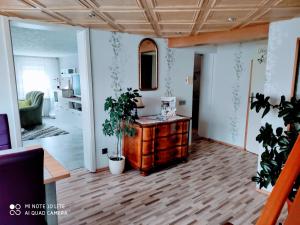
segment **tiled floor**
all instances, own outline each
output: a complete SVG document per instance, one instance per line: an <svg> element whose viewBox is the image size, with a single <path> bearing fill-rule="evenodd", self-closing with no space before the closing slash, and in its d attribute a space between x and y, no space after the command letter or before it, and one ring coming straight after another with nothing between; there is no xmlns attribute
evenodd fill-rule
<svg viewBox="0 0 300 225"><path fill-rule="evenodd" d="M113 176L108 171L96 173L89 173L83 169L73 171L71 177L58 183L57 189L59 203L65 204L68 215L59 217L59 225L102 225L114 224L118 225L139 224L155 224L159 225L170 224L178 224L183 225L188 224L217 225L229 221L236 225L247 225L254 224L259 215L267 196L256 191L255 184L250 181L251 176L255 175L257 166L257 157L253 154L220 144L203 140L193 142L191 154L187 163L178 165L168 169L157 172L146 177L140 176L138 171L130 170L119 176Z"/></svg>
<svg viewBox="0 0 300 225"><path fill-rule="evenodd" d="M68 170L72 170L84 167L83 156L83 145L82 130L76 127L71 124L64 123L54 119L47 118L43 118L43 123L49 126L54 126L66 131L70 133L69 134L51 137L44 138L40 139L25 141L23 143L24 146L34 145L38 144L42 146L57 160Z"/></svg>

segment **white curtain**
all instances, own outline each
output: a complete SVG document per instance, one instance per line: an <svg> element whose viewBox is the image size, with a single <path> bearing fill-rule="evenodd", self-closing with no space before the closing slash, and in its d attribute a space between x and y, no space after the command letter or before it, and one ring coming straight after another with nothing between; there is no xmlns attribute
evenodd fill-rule
<svg viewBox="0 0 300 225"><path fill-rule="evenodd" d="M53 90L55 90L57 84L57 80L56 80L59 76L59 68L58 59L56 58L32 57L22 56L14 56L15 65L18 96L19 99L25 99L26 94L31 91L40 91L44 93L44 98L53 98Z"/></svg>
<svg viewBox="0 0 300 225"><path fill-rule="evenodd" d="M15 67L17 87L18 99L21 100L26 98L26 94L31 91L40 91L44 93L43 116L49 116L50 112L54 112L54 92L56 89L57 84L60 73L59 72L59 63L58 58L42 57L14 56Z"/></svg>

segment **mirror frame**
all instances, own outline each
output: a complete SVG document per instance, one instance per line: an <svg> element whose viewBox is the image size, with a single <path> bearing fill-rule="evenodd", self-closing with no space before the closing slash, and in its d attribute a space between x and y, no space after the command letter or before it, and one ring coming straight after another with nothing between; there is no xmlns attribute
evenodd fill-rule
<svg viewBox="0 0 300 225"><path fill-rule="evenodd" d="M300 80L299 74L300 64L300 37L298 37L296 41L295 53L294 60L294 64L293 75L291 87L291 97L295 97L296 96L297 88L298 85L297 84Z"/></svg>
<svg viewBox="0 0 300 225"><path fill-rule="evenodd" d="M158 57L158 47L156 43L153 39L149 38L145 38L141 40L138 47L139 69L139 90L144 91L153 91L158 89L159 81L159 77L158 70L159 72ZM146 88L146 89L141 87L141 54L140 50L141 46L142 45L144 41L150 41L155 45L156 51L156 80L157 78L156 86L153 88Z"/></svg>

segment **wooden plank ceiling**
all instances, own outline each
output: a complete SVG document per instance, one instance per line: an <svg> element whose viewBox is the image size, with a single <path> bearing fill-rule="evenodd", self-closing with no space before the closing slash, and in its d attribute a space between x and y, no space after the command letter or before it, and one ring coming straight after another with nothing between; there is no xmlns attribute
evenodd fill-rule
<svg viewBox="0 0 300 225"><path fill-rule="evenodd" d="M205 32L226 31L253 25L268 23L272 21L288 19L295 17L300 16L300 0L0 0L0 14L7 16L41 21L46 22L68 24L107 30L163 37L190 36Z"/></svg>

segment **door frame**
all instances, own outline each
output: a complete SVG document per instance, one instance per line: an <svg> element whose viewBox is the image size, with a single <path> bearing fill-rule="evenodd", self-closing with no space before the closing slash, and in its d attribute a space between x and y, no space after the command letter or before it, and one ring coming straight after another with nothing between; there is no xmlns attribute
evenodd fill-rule
<svg viewBox="0 0 300 225"><path fill-rule="evenodd" d="M295 53L294 57L294 61L293 74L291 86L291 92L290 96L293 97L295 96L296 83L298 82L299 77L297 75L297 71L299 65L298 64L299 57L300 43L300 37L298 37L296 41Z"/></svg>
<svg viewBox="0 0 300 225"><path fill-rule="evenodd" d="M12 115L7 116L13 118L11 119L13 120L9 121L10 125L10 136L12 148L15 148L22 147L21 130L19 111L18 105L17 88L16 82L14 62L11 37L9 21L10 21L7 17L1 16L0 20L3 31L3 36L5 47L4 51L3 52L5 56L6 60L6 67L8 73L9 87L8 86L9 91L8 95L10 99L12 106L11 111Z"/></svg>
<svg viewBox="0 0 300 225"><path fill-rule="evenodd" d="M203 70L203 61L204 55L201 53L199 53L195 52L194 55L193 73L192 91L193 92L192 99L192 130L193 128L193 124L195 121L195 119L193 117L194 107L195 109L194 100L194 89L195 79L194 81L195 75L195 70L196 58L199 54L200 58L200 73L198 79L199 77L199 88L198 92L199 100L198 98L197 117L197 133L199 137L199 128L200 130L199 124L200 114L199 116L200 110L200 102L201 84L201 77Z"/></svg>
<svg viewBox="0 0 300 225"><path fill-rule="evenodd" d="M85 168L92 172L96 172L96 154L95 131L94 104L93 99L93 90L92 79L91 66L90 43L90 29L84 29L82 30L77 30L77 36L78 58L79 70L81 75L80 78L81 87L82 117L82 121L85 121L82 124L83 141L84 151L84 162Z"/></svg>
<svg viewBox="0 0 300 225"><path fill-rule="evenodd" d="M83 79L81 77L82 87L82 103L83 107L82 116L82 120L85 121L82 126L83 134L84 167L92 172L96 172L96 154L95 131L93 99L93 91L91 67L90 46L89 29L80 27L73 27L76 31L78 52L79 64L79 69L84 74ZM7 59L7 63L9 74L9 89L10 91L9 96L11 96L13 116L14 121L11 125L12 133L11 131L12 147L22 147L21 133L21 129L18 105L17 90L12 44L10 28L10 21L24 21L17 19L16 20L5 17L1 21L4 27L6 48ZM36 24L41 24L44 26L51 26L51 24L27 20L25 22ZM66 27L70 28L72 26L66 25L54 25L57 26Z"/></svg>
<svg viewBox="0 0 300 225"><path fill-rule="evenodd" d="M244 140L244 150L247 150L248 132L249 113L251 109L250 110L251 104L251 98L250 100L251 94L252 83L253 69L253 60L252 58L250 65L250 73L249 80L248 95L247 102L246 119L245 127Z"/></svg>

